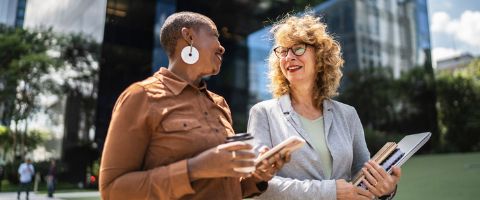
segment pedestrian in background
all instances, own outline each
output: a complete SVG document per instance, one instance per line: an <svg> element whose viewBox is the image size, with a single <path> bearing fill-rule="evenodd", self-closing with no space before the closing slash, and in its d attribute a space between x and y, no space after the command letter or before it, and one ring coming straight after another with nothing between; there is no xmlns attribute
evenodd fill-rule
<svg viewBox="0 0 480 200"><path fill-rule="evenodd" d="M48 193L48 197L52 198L55 190L56 180L56 172L57 172L56 168L56 164L55 160L52 159L50 162L49 170L47 174L46 178Z"/></svg>
<svg viewBox="0 0 480 200"><path fill-rule="evenodd" d="M1 193L2 179L3 181L4 170L2 165L0 165L0 191Z"/></svg>
<svg viewBox="0 0 480 200"><path fill-rule="evenodd" d="M28 158L26 158L24 163L23 163L19 166L18 171L20 183L18 190L17 200L18 199L20 199L21 192L24 191L26 192L26 199L28 200L29 198L29 193L31 185L33 175L35 174L34 166L31 164L31 160Z"/></svg>

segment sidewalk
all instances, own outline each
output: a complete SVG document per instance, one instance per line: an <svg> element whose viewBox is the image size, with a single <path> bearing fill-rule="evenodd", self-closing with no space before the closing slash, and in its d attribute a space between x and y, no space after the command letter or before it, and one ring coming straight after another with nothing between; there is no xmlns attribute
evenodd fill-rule
<svg viewBox="0 0 480 200"><path fill-rule="evenodd" d="M29 200L62 200L68 198L96 198L100 199L100 195L98 191L93 191L95 192L64 192L66 193L59 192L54 194L54 198L48 198L46 195L48 194L37 194L33 192L29 192ZM17 192L0 192L0 200L16 200L17 196ZM21 197L22 200L25 199L25 192L22 192Z"/></svg>

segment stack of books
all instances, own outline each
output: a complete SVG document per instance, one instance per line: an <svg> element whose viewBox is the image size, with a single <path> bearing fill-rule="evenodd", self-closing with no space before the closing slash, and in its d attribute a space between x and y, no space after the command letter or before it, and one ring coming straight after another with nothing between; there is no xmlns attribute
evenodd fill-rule
<svg viewBox="0 0 480 200"><path fill-rule="evenodd" d="M388 172L391 168L405 153L400 150L395 142L387 142L372 158L372 160L379 164L380 166ZM362 171L359 171L355 177L352 182L353 185L359 186L363 188L366 188L362 181L363 180L365 176Z"/></svg>

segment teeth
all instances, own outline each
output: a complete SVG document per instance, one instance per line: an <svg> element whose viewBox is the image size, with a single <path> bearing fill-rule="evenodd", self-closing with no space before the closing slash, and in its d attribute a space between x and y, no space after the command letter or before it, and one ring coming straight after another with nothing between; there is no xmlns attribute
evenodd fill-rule
<svg viewBox="0 0 480 200"><path fill-rule="evenodd" d="M293 70L301 68L301 66L290 66L292 67L287 67L287 70Z"/></svg>
<svg viewBox="0 0 480 200"><path fill-rule="evenodd" d="M218 57L221 62L222 60L222 56L218 55L216 56Z"/></svg>

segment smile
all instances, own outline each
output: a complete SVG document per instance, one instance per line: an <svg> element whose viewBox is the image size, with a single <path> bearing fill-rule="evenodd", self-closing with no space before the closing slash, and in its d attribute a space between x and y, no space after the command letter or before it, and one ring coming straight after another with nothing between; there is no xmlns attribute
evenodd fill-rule
<svg viewBox="0 0 480 200"><path fill-rule="evenodd" d="M302 68L304 66L290 66L286 68L288 70L286 71L293 72L294 72Z"/></svg>
<svg viewBox="0 0 480 200"><path fill-rule="evenodd" d="M221 61L222 61L222 55L220 54L216 54L217 58Z"/></svg>

